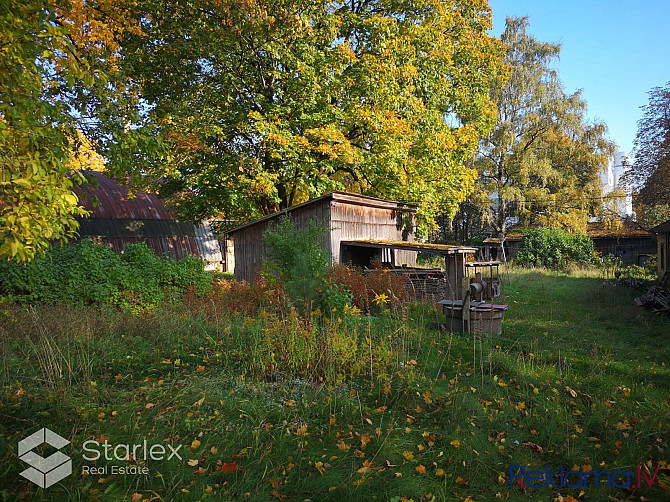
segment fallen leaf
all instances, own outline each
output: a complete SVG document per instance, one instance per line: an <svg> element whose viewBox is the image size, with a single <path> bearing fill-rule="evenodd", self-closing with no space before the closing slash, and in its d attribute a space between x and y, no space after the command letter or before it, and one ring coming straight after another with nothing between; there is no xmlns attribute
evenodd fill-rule
<svg viewBox="0 0 670 502"><path fill-rule="evenodd" d="M531 449L533 451L537 453L541 454L545 453L542 447L534 443L530 442L525 442L521 444Z"/></svg>
<svg viewBox="0 0 670 502"><path fill-rule="evenodd" d="M231 473L237 471L238 467L235 461L230 463L223 463L220 468L221 473Z"/></svg>

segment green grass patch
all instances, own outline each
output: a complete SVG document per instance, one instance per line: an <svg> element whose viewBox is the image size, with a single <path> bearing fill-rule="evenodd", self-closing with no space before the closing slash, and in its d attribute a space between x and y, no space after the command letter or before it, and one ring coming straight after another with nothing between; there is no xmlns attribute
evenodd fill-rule
<svg viewBox="0 0 670 502"><path fill-rule="evenodd" d="M432 328L443 316L431 305L417 304L375 316L337 312L304 320L293 311L270 308L244 315L215 308L190 310L170 303L146 319L106 308L6 305L0 315L0 417L0 500L194 500L460 500L569 500L667 500L670 476L664 462L668 460L670 376L667 339L670 322L633 306L634 290L603 285L603 280L590 273L572 274L516 269L505 286L506 313L503 336L452 334ZM531 488L509 483L510 465L539 469L627 470L637 472L637 465L660 467L652 488ZM27 465L17 457L18 440L45 426L72 441L62 451L73 459L73 474L44 491L18 475ZM140 444L145 441L177 448L182 460L84 460L84 441L114 444ZM148 474L111 475L111 467L148 468ZM107 467L108 473L82 475L83 466Z"/></svg>

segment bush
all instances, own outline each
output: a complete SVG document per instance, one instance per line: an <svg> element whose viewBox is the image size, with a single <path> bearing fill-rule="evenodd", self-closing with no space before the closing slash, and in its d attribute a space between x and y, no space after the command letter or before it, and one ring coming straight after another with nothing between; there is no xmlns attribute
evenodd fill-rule
<svg viewBox="0 0 670 502"><path fill-rule="evenodd" d="M204 270L202 261L196 258L186 258L178 261L158 257L143 243L127 245L122 255L114 252L110 248L87 239L71 245L52 247L44 257L38 258L24 265L12 262L0 262L0 295L7 296L14 301L30 303L56 303L102 305L111 305L137 313L152 311L164 300L180 297L190 288L197 294L203 294L211 288L211 275Z"/></svg>
<svg viewBox="0 0 670 502"><path fill-rule="evenodd" d="M572 263L581 263L592 264L595 258L593 242L591 238L582 234L573 234L561 229L541 227L524 230L519 251L515 257L517 263L524 266L542 266L557 269L565 269Z"/></svg>
<svg viewBox="0 0 670 502"><path fill-rule="evenodd" d="M351 292L354 305L364 311L369 312L374 309L373 305L381 306L387 304L392 307L398 307L409 298L409 292L406 287L408 277L395 274L390 270L379 267L369 270L365 274L358 270L341 265L336 265L328 272L327 280L330 285L342 287Z"/></svg>
<svg viewBox="0 0 670 502"><path fill-rule="evenodd" d="M278 223L264 233L264 239L267 249L266 258L264 262L264 269L265 275L271 274L279 279L292 303L300 308L305 313L311 311L313 304L318 300L323 286L330 262L330 256L322 247L321 242L325 234L325 229L312 220L305 229L299 229L295 227L287 216L283 216Z"/></svg>

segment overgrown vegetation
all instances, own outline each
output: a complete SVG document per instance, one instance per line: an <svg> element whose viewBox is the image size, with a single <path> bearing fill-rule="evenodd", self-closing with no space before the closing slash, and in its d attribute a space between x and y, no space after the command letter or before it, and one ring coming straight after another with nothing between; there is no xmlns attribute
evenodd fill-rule
<svg viewBox="0 0 670 502"><path fill-rule="evenodd" d="M109 247L95 243L91 240L84 240L75 244L66 246L52 246L44 257L39 257L27 264L0 261L0 295L21 303L63 303L73 305L113 306L138 314L154 311L162 302L180 298L189 288L193 288L198 295L210 291L212 278L204 269L202 260L190 258L177 261L158 257L143 243L127 245L123 254L113 252Z"/></svg>
<svg viewBox="0 0 670 502"><path fill-rule="evenodd" d="M321 243L326 237L326 230L314 221L310 221L307 227L299 229L294 226L287 215L280 217L279 222L265 232L263 237L267 249L264 261L264 276L272 275L279 279L291 302L300 306L303 313L310 312L314 303L318 301L323 289L324 281L330 262L330 255L322 248Z"/></svg>
<svg viewBox="0 0 670 502"><path fill-rule="evenodd" d="M524 230L520 248L515 257L515 262L521 265L544 267L559 269L566 269L571 263L592 264L595 258L593 240L586 235L579 233L574 234L562 229L545 227L536 227Z"/></svg>
<svg viewBox="0 0 670 502"><path fill-rule="evenodd" d="M599 500L664 499L670 481L667 470L670 374L663 337L668 321L632 306L634 291L622 288L604 288L597 272L588 277L514 269L503 301L509 304L502 337L442 333L431 326L443 316L430 305L404 304L404 308L383 308L370 317L353 308L304 317L285 303L283 294L263 279L252 285L220 279L209 294L187 294L185 308L168 302L144 319L119 310L85 306L4 304L0 326L0 410L0 457L6 467L0 474L0 493L5 500L295 500L526 500L531 495L540 500ZM537 468L629 469L642 465L650 478L659 466L653 488L528 488L510 484L509 465ZM62 451L73 458L73 474L44 492L18 476L24 465L15 453L18 440L41 427L53 428L73 442ZM108 438L111 444L142 442L181 445L182 461L86 461L81 457L83 440ZM81 475L82 465L147 466L151 475Z"/></svg>

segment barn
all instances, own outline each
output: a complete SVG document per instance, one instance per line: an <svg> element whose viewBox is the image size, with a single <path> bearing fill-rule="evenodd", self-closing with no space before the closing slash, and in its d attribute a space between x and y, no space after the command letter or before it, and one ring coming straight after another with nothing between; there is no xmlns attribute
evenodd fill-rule
<svg viewBox="0 0 670 502"><path fill-rule="evenodd" d="M332 264L349 263L359 266L366 266L375 258L389 265L398 267L415 265L417 252L410 243L414 243L416 206L371 197L340 192L333 192L227 231L234 241L235 279L252 281L260 269L265 252L263 233L286 214L297 228L305 228L312 220L327 230L322 246L331 256Z"/></svg>
<svg viewBox="0 0 670 502"><path fill-rule="evenodd" d="M91 237L107 245L117 252L121 252L126 244L144 242L158 255L164 255L177 260L187 256L197 256L204 260L207 268L213 270L226 269L219 242L207 220L196 226L192 222L179 221L173 213L166 208L165 202L154 194L140 191L131 196L125 186L99 172L85 172L86 176L95 180L95 185L75 188L81 205L90 212L90 217L78 218L79 226L79 238Z"/></svg>

